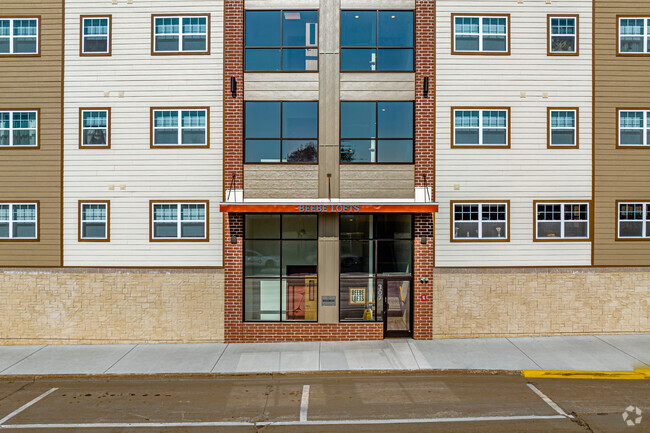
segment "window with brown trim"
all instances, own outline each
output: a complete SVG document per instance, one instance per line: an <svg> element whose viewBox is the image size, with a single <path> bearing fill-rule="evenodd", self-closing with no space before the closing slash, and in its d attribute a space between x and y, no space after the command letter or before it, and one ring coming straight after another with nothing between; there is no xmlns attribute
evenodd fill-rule
<svg viewBox="0 0 650 433"><path fill-rule="evenodd" d="M209 201L176 201L172 202L151 200L150 203L150 241L198 241L207 242L209 239Z"/></svg>
<svg viewBox="0 0 650 433"><path fill-rule="evenodd" d="M579 148L579 108L549 107L547 111L547 147L556 149L560 148Z"/></svg>
<svg viewBox="0 0 650 433"><path fill-rule="evenodd" d="M4 17L0 16L0 57L15 56L40 56L40 16L24 17Z"/></svg>
<svg viewBox="0 0 650 433"><path fill-rule="evenodd" d="M0 149L15 148L40 148L40 109L22 110L0 111Z"/></svg>
<svg viewBox="0 0 650 433"><path fill-rule="evenodd" d="M510 148L510 107L452 107L452 129L451 133L452 139L451 147L482 148Z"/></svg>
<svg viewBox="0 0 650 433"><path fill-rule="evenodd" d="M630 55L635 56L644 55L650 55L650 16L622 16L617 16L618 26L618 55Z"/></svg>
<svg viewBox="0 0 650 433"><path fill-rule="evenodd" d="M87 200L78 202L78 225L79 231L78 240L88 242L110 242L110 200L103 201Z"/></svg>
<svg viewBox="0 0 650 433"><path fill-rule="evenodd" d="M112 36L112 15L104 15L102 16L80 16L80 56L111 56Z"/></svg>
<svg viewBox="0 0 650 433"><path fill-rule="evenodd" d="M508 55L510 55L510 14L482 14L478 15L456 14L451 14L452 26L452 54Z"/></svg>
<svg viewBox="0 0 650 433"><path fill-rule="evenodd" d="M498 242L509 242L509 201L465 202L457 202L451 201L451 242L458 242L489 241Z"/></svg>
<svg viewBox="0 0 650 433"><path fill-rule="evenodd" d="M646 202L627 202L617 201L617 240L650 240L650 203Z"/></svg>
<svg viewBox="0 0 650 433"><path fill-rule="evenodd" d="M189 107L179 108L155 107L151 109L151 142L149 146L159 148L202 148L209 147L209 108L205 107Z"/></svg>
<svg viewBox="0 0 650 433"><path fill-rule="evenodd" d="M185 14L183 15L152 15L152 38L151 55L165 55L210 54L210 14Z"/></svg>
<svg viewBox="0 0 650 433"><path fill-rule="evenodd" d="M33 201L31 202L0 202L0 241L39 241L39 201Z"/></svg>
<svg viewBox="0 0 650 433"><path fill-rule="evenodd" d="M110 131L111 109L102 107L103 108L80 108L80 137L79 148L88 149L97 148L106 149L110 148Z"/></svg>
<svg viewBox="0 0 650 433"><path fill-rule="evenodd" d="M650 110L644 109L635 109L617 109L617 120L618 124L617 143L617 147L625 147L650 148Z"/></svg>
<svg viewBox="0 0 650 433"><path fill-rule="evenodd" d="M590 204L587 202L573 202L569 203L555 202L542 202L534 201L535 212L534 231L534 241L586 241L590 239Z"/></svg>
<svg viewBox="0 0 650 433"><path fill-rule="evenodd" d="M549 14L547 17L548 33L548 50L547 54L550 56L575 56L579 55L578 37L579 32L578 21L579 19L577 15L553 15Z"/></svg>

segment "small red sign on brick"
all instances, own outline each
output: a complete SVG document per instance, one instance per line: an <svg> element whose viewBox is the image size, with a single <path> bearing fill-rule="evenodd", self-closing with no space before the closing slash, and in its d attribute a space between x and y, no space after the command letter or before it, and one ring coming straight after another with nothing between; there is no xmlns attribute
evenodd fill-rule
<svg viewBox="0 0 650 433"><path fill-rule="evenodd" d="M421 296L421 300L423 301L427 301L427 296L426 294L422 294Z"/></svg>

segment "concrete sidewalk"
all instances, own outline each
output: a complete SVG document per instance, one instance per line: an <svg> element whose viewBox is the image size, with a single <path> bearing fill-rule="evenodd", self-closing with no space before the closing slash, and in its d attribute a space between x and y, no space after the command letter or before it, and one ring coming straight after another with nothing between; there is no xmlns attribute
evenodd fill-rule
<svg viewBox="0 0 650 433"><path fill-rule="evenodd" d="M639 367L650 368L650 334L637 335L619 335L462 339L445 339L428 341L392 340L357 342L330 342L235 344L216 343L204 344L86 345L0 346L0 376L16 375L109 374L218 373L318 372L323 371L476 369L483 370L579 370L624 371Z"/></svg>

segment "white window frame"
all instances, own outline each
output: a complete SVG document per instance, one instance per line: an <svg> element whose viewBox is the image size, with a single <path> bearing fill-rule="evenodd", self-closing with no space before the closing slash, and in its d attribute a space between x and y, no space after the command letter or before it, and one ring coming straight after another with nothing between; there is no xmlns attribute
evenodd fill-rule
<svg viewBox="0 0 650 433"><path fill-rule="evenodd" d="M82 17L82 44L81 46L82 50L82 54L89 54L93 55L102 54L109 54L111 50L111 42L110 38L111 30L111 16L92 16L90 17ZM107 29L105 35L89 35L85 34L85 20L97 20L99 19L105 19L107 22ZM86 37L101 37L106 37L107 43L106 51L86 51L85 47Z"/></svg>
<svg viewBox="0 0 650 433"><path fill-rule="evenodd" d="M549 110L549 147L578 147L578 110L569 108L565 109L557 108L553 108ZM553 127L552 121L554 112L572 112L574 116L574 127ZM560 131L573 130L574 143L573 145L565 144L553 144L553 131Z"/></svg>
<svg viewBox="0 0 650 433"><path fill-rule="evenodd" d="M650 233L647 229L648 222L650 222L650 218L647 213L650 212L650 202L617 202L617 239L621 239L625 240L630 239L650 239ZM622 205L643 205L642 219L621 219L620 211ZM642 236L621 236L621 222L640 222L642 225Z"/></svg>
<svg viewBox="0 0 650 433"><path fill-rule="evenodd" d="M0 16L0 21L10 21L8 40L9 39L9 53L0 53L0 56L20 56L24 55L27 56L40 55L40 25L38 17L19 17L7 18ZM36 41L36 51L32 52L22 53L24 52L14 53L14 38L16 37L14 34L14 21L23 21L28 20L36 21L36 36L27 36L30 37L35 37ZM0 36L0 38L7 38L7 36Z"/></svg>
<svg viewBox="0 0 650 433"><path fill-rule="evenodd" d="M617 48L618 54L625 55L650 55L650 46L648 42L648 38L650 38L650 16L626 16L624 17L619 17L618 22L618 46ZM644 20L644 30L642 35L624 35L621 33L622 25L622 20ZM643 51L639 52L625 52L621 51L622 43L622 37L641 37L643 40Z"/></svg>
<svg viewBox="0 0 650 433"><path fill-rule="evenodd" d="M565 16L551 16L549 20L549 42L549 53L554 54L574 54L578 53L578 17L573 15L569 15ZM565 34L553 34L553 20L559 20L561 19L570 19L574 21L574 25L573 26L575 31L573 35ZM574 41L574 51L553 51L553 37L573 37Z"/></svg>
<svg viewBox="0 0 650 433"><path fill-rule="evenodd" d="M204 241L208 239L208 202L199 201L195 202L173 202L155 201L151 203L150 213L151 211L151 240L158 241L172 240L191 241ZM182 220L182 205L203 205L205 218L202 220ZM177 209L177 216L176 220L155 220L155 205L176 205ZM202 237L182 237L182 223L185 222L192 223L203 222L204 236ZM155 226L156 222L166 223L170 223L175 221L177 225L176 232L176 237L155 237Z"/></svg>
<svg viewBox="0 0 650 433"><path fill-rule="evenodd" d="M479 202L456 202L452 204L452 227L453 231L451 235L454 241L509 241L509 226L508 222L509 208L509 203L504 201L505 202L489 202L485 203ZM462 220L457 222L461 223L478 223L478 228L477 233L479 237L457 237L455 228L457 223L455 218L456 210L456 206L478 206L478 220ZM505 220L483 220L483 207L496 206L500 205L505 206ZM505 232L498 237L483 237L483 222L504 223Z"/></svg>
<svg viewBox="0 0 650 433"><path fill-rule="evenodd" d="M505 15L453 15L453 23L454 31L452 44L453 44L453 53L474 53L497 54L504 54L509 52L509 16L504 14ZM479 29L478 33L462 33L458 31L455 20L458 18L479 18ZM484 51L484 36L505 36L506 42L506 49L503 51ZM456 42L457 36L478 36L479 40L479 50L458 50L456 47ZM484 33L483 29L484 25L483 22L484 18L497 19L506 19L505 28L505 33Z"/></svg>
<svg viewBox="0 0 650 433"><path fill-rule="evenodd" d="M510 138L509 133L510 115L509 110L504 108L484 108L458 107L454 107L453 110L452 122L453 128L452 147L466 147L479 146L505 148L509 148ZM479 123L478 127L469 127L465 128L456 126L456 113L460 111L475 111L479 113ZM485 128L483 124L484 116L484 112L490 112L493 111L506 112L506 123L505 127L495 127ZM478 134L479 142L476 144L456 144L456 133L457 129L478 129ZM484 129L504 129L506 136L505 144L484 144L484 136L483 138Z"/></svg>
<svg viewBox="0 0 650 433"><path fill-rule="evenodd" d="M153 29L152 52L157 54L174 53L208 53L210 50L210 23L209 14L203 15L181 15L167 16L153 15ZM183 18L205 18L206 22L206 33L183 33ZM176 51L160 51L156 50L156 36L178 36L179 40L179 49ZM183 50L183 36L195 36L197 35L204 35L206 39L206 46L205 50ZM156 19L179 19L179 24L178 33L156 33Z"/></svg>
<svg viewBox="0 0 650 433"><path fill-rule="evenodd" d="M105 109L81 109L81 138L80 147L85 148L106 148L110 147L110 136L109 138L110 130L110 117L109 110ZM106 116L106 127L86 127L84 124L84 114L91 112L103 112ZM101 129L105 129L106 144L84 144L85 131L90 129L94 130Z"/></svg>
<svg viewBox="0 0 650 433"><path fill-rule="evenodd" d="M5 113L9 113L9 128L2 128L0 123L0 131L9 131L9 145L0 145L0 149L7 148L35 148L39 146L39 110L0 110L0 114ZM35 128L14 128L14 115L17 113L34 113L36 126ZM36 141L35 144L25 145L18 145L14 144L14 131L19 131L21 130L34 130L35 132Z"/></svg>
<svg viewBox="0 0 650 433"><path fill-rule="evenodd" d="M619 109L618 112L618 117L617 121L618 125L618 143L619 147L626 147L639 148L647 146L650 146L650 143L648 139L648 134L650 131L650 110ZM631 127L623 127L621 121L622 113L639 113L643 113L643 125L641 128ZM623 130L640 130L642 131L643 143L638 145L628 144L623 144L621 137Z"/></svg>
<svg viewBox="0 0 650 433"><path fill-rule="evenodd" d="M154 108L152 112L152 134L151 142L153 147L209 147L209 139L208 135L209 123L210 122L208 109L204 108ZM200 129L196 127L182 127L182 111L190 111L203 112L205 116L204 137L205 139L203 144L182 144L182 133L184 129ZM156 113L160 112L177 112L178 125L175 127L158 127L155 125L156 117ZM161 129L168 130L173 129L177 129L177 142L170 144L156 144L156 131Z"/></svg>
<svg viewBox="0 0 650 433"><path fill-rule="evenodd" d="M0 202L0 206L9 206L8 220L0 220L0 223L8 223L9 236L0 238L0 240L37 240L39 237L39 232L38 219L39 215L38 210L38 202ZM22 206L25 205L34 206L34 220L13 220L13 214L14 206ZM34 237L14 237L13 235L14 223L34 223L35 230L34 231Z"/></svg>
<svg viewBox="0 0 650 433"><path fill-rule="evenodd" d="M574 240L578 241L590 239L590 206L589 202L537 202L535 208L535 215L536 233L535 240ZM571 222L587 222L587 235L584 237L567 237L565 234L565 224ZM577 205L582 206L587 205L587 220L569 220L565 219L565 210L567 206L575 206ZM539 237L539 223L560 223L561 230L560 231L560 237ZM561 206L560 211L560 220L539 220L540 206L553 206L557 205Z"/></svg>
<svg viewBox="0 0 650 433"><path fill-rule="evenodd" d="M80 227L79 238L80 240L89 241L95 241L108 240L109 232L109 202L99 202L81 201L79 208L80 215L79 216ZM104 220L84 220L84 205L103 205L105 208L105 216ZM99 222L104 222L104 237L83 237L85 223L93 223L95 224Z"/></svg>

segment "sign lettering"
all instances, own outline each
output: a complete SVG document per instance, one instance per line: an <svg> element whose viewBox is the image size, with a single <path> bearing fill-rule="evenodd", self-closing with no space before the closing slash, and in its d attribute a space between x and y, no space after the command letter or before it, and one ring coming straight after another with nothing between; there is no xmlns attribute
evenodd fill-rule
<svg viewBox="0 0 650 433"><path fill-rule="evenodd" d="M337 204L324 204L322 205L298 205L298 213L359 213L359 205Z"/></svg>

